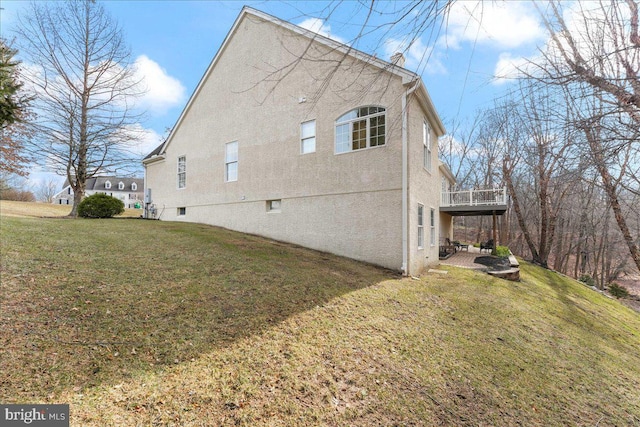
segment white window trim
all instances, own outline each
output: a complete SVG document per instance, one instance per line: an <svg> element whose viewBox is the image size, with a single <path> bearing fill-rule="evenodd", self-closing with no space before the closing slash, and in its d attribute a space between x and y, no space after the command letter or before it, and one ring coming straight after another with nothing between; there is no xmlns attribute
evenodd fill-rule
<svg viewBox="0 0 640 427"><path fill-rule="evenodd" d="M432 207L430 207L430 219L429 217L430 223L430 246L433 246L432 247L436 245L436 233L435 235L436 227L436 210Z"/></svg>
<svg viewBox="0 0 640 427"><path fill-rule="evenodd" d="M424 205L420 204L418 204L418 239L417 245L419 251L420 250L424 249ZM421 216L421 212L422 210L422 214Z"/></svg>
<svg viewBox="0 0 640 427"><path fill-rule="evenodd" d="M119 182L118 185L118 189L120 190L124 190L125 185L124 184L123 182Z"/></svg>
<svg viewBox="0 0 640 427"><path fill-rule="evenodd" d="M382 108L384 111L371 114L361 117L357 117L342 121L336 120L334 124L334 154L338 155L356 152L387 146L387 134L386 107L374 105L362 105L346 112L339 117L341 117L361 108L370 107L375 107ZM385 125L384 144L373 146L370 145L371 141L371 136L370 132L371 128L371 118L380 117L385 116ZM366 135L365 137L366 147L353 150L353 126L354 122L361 121L366 119ZM348 124L349 128L349 149L345 151L337 152L337 127Z"/></svg>
<svg viewBox="0 0 640 427"><path fill-rule="evenodd" d="M105 183L105 189L111 189L111 182L107 180Z"/></svg>
<svg viewBox="0 0 640 427"><path fill-rule="evenodd" d="M432 162L432 155L431 128L427 121L426 117L423 122L423 167L430 173L432 173Z"/></svg>
<svg viewBox="0 0 640 427"><path fill-rule="evenodd" d="M317 132L316 127L316 121L314 118L313 120L309 120L301 123L300 128L300 154L310 154L316 152L316 136ZM313 123L313 136L304 137L303 130L304 125L309 123ZM313 139L313 150L305 152L304 149L304 145L305 141L309 141Z"/></svg>
<svg viewBox="0 0 640 427"><path fill-rule="evenodd" d="M182 155L177 157L177 167L176 172L177 170L177 189L182 189L186 188L186 176L187 172L186 159L186 155ZM181 159L185 159L183 161L183 169L181 172L180 162L181 164ZM181 184L181 175L183 175L184 176L182 182L182 187Z"/></svg>
<svg viewBox="0 0 640 427"><path fill-rule="evenodd" d="M225 144L225 182L235 182L238 180L239 158L239 146L238 141L232 141ZM229 148L231 144L235 144L236 148L236 156L235 160L229 161ZM236 168L235 179L229 179L229 165L236 163Z"/></svg>
<svg viewBox="0 0 640 427"><path fill-rule="evenodd" d="M132 191L137 191L137 185L135 182L131 184L131 187Z"/></svg>

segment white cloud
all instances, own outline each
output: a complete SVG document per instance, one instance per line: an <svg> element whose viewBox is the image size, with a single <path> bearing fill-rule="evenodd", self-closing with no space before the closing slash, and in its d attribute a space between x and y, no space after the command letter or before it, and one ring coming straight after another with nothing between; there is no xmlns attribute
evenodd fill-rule
<svg viewBox="0 0 640 427"><path fill-rule="evenodd" d="M546 32L538 18L538 13L530 3L513 1L477 1L459 1L454 3L450 10L447 22L447 35L440 39L440 43L458 49L463 42L473 43L477 42L482 44L495 45L502 48L513 48L546 39Z"/></svg>
<svg viewBox="0 0 640 427"><path fill-rule="evenodd" d="M35 165L31 165L30 173L26 179L26 187L30 189L31 191L36 192L43 187L48 186L50 182L55 186L56 192L61 190L66 177L57 174L34 164Z"/></svg>
<svg viewBox="0 0 640 427"><path fill-rule="evenodd" d="M499 59L495 67L493 84L499 85L506 83L511 80L523 77L526 73L530 73L531 65L536 61L529 58L519 57L513 57L510 53L506 52L500 54Z"/></svg>
<svg viewBox="0 0 640 427"><path fill-rule="evenodd" d="M141 128L140 133L140 139L136 147L136 151L143 156L145 156L158 146L163 140L163 136L159 134L153 129Z"/></svg>
<svg viewBox="0 0 640 427"><path fill-rule="evenodd" d="M303 21L297 25L308 30L321 35L332 39L341 43L345 43L344 39L338 36L331 34L331 29L330 25L325 23L322 19L316 18L308 18Z"/></svg>
<svg viewBox="0 0 640 427"><path fill-rule="evenodd" d="M137 79L141 80L142 87L146 92L139 101L139 105L155 113L163 113L173 107L178 106L184 103L186 89L179 80L171 76L157 63L145 55L141 55L136 60L134 65Z"/></svg>
<svg viewBox="0 0 640 427"><path fill-rule="evenodd" d="M128 137L130 141L126 143L124 148L136 156L141 157L145 156L158 146L163 140L163 136L152 129L146 128L139 124L135 124L126 127L122 131Z"/></svg>
<svg viewBox="0 0 640 427"><path fill-rule="evenodd" d="M416 39L409 44L407 41L390 38L384 42L385 59L390 60L391 56L398 52L402 53L405 57L405 68L419 72L423 72L429 74L446 74L447 70L441 60L439 59L431 46L426 46L421 39Z"/></svg>

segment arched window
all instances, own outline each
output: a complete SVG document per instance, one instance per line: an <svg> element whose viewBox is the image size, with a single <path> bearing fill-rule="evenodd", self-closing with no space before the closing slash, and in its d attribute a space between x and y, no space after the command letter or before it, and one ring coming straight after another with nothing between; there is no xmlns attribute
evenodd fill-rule
<svg viewBox="0 0 640 427"><path fill-rule="evenodd" d="M105 189L111 189L111 183L110 181L106 181L105 184Z"/></svg>
<svg viewBox="0 0 640 427"><path fill-rule="evenodd" d="M118 188L119 190L123 190L124 188L124 184L123 182L119 182L118 184Z"/></svg>
<svg viewBox="0 0 640 427"><path fill-rule="evenodd" d="M133 191L137 191L137 182L136 184L135 182L131 184L131 190Z"/></svg>
<svg viewBox="0 0 640 427"><path fill-rule="evenodd" d="M350 111L340 117L336 120L335 135L335 153L342 153L367 148L385 145L386 128L385 121L386 110L382 107L370 106L366 107L360 107Z"/></svg>

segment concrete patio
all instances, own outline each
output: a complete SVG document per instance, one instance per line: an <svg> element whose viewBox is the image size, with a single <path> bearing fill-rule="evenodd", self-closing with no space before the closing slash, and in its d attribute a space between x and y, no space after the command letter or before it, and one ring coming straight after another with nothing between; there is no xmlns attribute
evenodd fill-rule
<svg viewBox="0 0 640 427"><path fill-rule="evenodd" d="M476 258L484 255L490 257L490 254L485 251L481 252L480 248L477 248L469 245L468 249L459 250L446 259L440 261L440 265L446 265L482 271L494 276L513 281L520 281L520 275L519 264L515 256L511 255L509 257L508 264L510 264L510 268L501 268L494 266L492 267L474 262Z"/></svg>
<svg viewBox="0 0 640 427"><path fill-rule="evenodd" d="M471 269L486 271L488 270L487 266L480 264L474 262L475 258L479 257L481 255L480 249L469 245L468 249L459 250L448 258L440 261L440 265L447 265ZM484 250L482 254L487 255L491 255Z"/></svg>

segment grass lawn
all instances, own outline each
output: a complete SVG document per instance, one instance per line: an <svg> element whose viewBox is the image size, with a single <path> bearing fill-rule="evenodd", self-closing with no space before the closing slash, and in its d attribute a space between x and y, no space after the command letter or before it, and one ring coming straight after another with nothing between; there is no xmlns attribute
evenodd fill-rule
<svg viewBox="0 0 640 427"><path fill-rule="evenodd" d="M2 216L25 217L65 217L71 212L72 205L59 205L47 203L43 203L21 202L0 200L0 212ZM125 208L125 212L115 218L137 218L141 216L143 211L140 209L131 209Z"/></svg>
<svg viewBox="0 0 640 427"><path fill-rule="evenodd" d="M508 282L479 273L451 267L448 275L426 275L419 280L398 277L395 273L338 257L227 230L195 224L134 220L68 220L5 215L6 205L2 202L1 230L0 345L0 403L71 403L71 425L316 426L414 426L640 426L640 316L634 311L571 280L523 263L521 283Z"/></svg>

